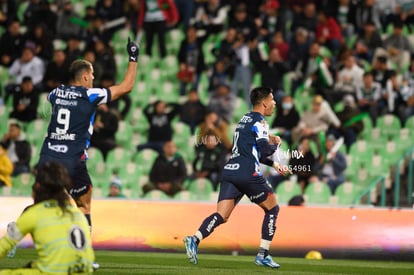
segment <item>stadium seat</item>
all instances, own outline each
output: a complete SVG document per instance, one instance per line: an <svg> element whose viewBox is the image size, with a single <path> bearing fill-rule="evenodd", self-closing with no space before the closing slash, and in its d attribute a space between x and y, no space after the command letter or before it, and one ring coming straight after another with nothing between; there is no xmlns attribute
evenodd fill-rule
<svg viewBox="0 0 414 275"><path fill-rule="evenodd" d="M156 151L149 149L145 149L140 152L138 152L135 156L135 162L141 170L143 174L149 174L153 164L155 160L158 156L158 154Z"/></svg>
<svg viewBox="0 0 414 275"><path fill-rule="evenodd" d="M399 135L399 132L401 128L401 122L399 118L395 115L391 114L387 114L377 118L376 126L380 129L382 135L395 137L395 136Z"/></svg>
<svg viewBox="0 0 414 275"><path fill-rule="evenodd" d="M50 117L52 111L52 107L50 103L47 98L48 94L47 93L43 93L39 95L39 103L37 108L38 118L45 119L43 120L48 120Z"/></svg>
<svg viewBox="0 0 414 275"><path fill-rule="evenodd" d="M407 128L402 128L400 131L400 133L397 138L396 136L396 141L400 146L403 151L407 150L408 149L413 146L414 146L414 142L412 138L412 136L414 133L414 125L411 129Z"/></svg>
<svg viewBox="0 0 414 275"><path fill-rule="evenodd" d="M191 200L191 195L190 191L186 190L183 190L175 194L173 198L176 200L183 201L187 201Z"/></svg>
<svg viewBox="0 0 414 275"><path fill-rule="evenodd" d="M337 187L335 191L335 195L337 198L337 203L340 205L353 205L355 199L361 190L356 185L351 182L345 182Z"/></svg>
<svg viewBox="0 0 414 275"><path fill-rule="evenodd" d="M326 183L322 182L314 182L309 184L306 188L304 192L305 202L308 204L330 204L331 192L329 187Z"/></svg>
<svg viewBox="0 0 414 275"><path fill-rule="evenodd" d="M125 121L119 121L118 128L118 129L115 136L116 138L116 142L117 146L120 146L126 149L134 150L136 145L131 143L131 142L133 134L133 129L130 123L128 123Z"/></svg>
<svg viewBox="0 0 414 275"><path fill-rule="evenodd" d="M414 115L411 115L405 122L405 128L412 129L414 129Z"/></svg>
<svg viewBox="0 0 414 275"><path fill-rule="evenodd" d="M90 162L88 161L87 163L88 171L91 177L92 183L93 185L97 187L101 187L105 186L109 184L109 179L112 171L109 169L107 169L105 162L101 161L94 162Z"/></svg>
<svg viewBox="0 0 414 275"><path fill-rule="evenodd" d="M33 169L38 162L40 157L40 154L41 146L31 145L31 152L30 167Z"/></svg>
<svg viewBox="0 0 414 275"><path fill-rule="evenodd" d="M144 200L145 199L156 200L166 200L171 198L162 191L158 190L152 190L143 195Z"/></svg>
<svg viewBox="0 0 414 275"><path fill-rule="evenodd" d="M5 105L0 105L0 122L1 120L0 127L0 134L1 138L6 132L7 134L8 129L8 125L7 121L8 121L9 114Z"/></svg>
<svg viewBox="0 0 414 275"><path fill-rule="evenodd" d="M190 198L193 200L210 200L211 196L211 194L213 191L213 186L209 179L203 178L198 178L191 182L188 187L188 191L190 192Z"/></svg>
<svg viewBox="0 0 414 275"><path fill-rule="evenodd" d="M242 117L245 114L249 111L249 107L245 100L240 97L236 97L235 107L234 109L233 118L233 122L237 124Z"/></svg>
<svg viewBox="0 0 414 275"><path fill-rule="evenodd" d="M47 135L47 131L48 123L46 120L40 119L36 119L34 120L28 124L26 133L27 133L26 137L29 143L34 145L41 146L46 135Z"/></svg>
<svg viewBox="0 0 414 275"><path fill-rule="evenodd" d="M32 186L34 182L34 175L31 173L22 173L17 176L12 178L12 191L11 189L12 195L30 196L32 193Z"/></svg>
<svg viewBox="0 0 414 275"><path fill-rule="evenodd" d="M115 169L119 169L126 163L130 162L132 158L132 154L131 150L120 147L116 147L116 148L112 150L107 154L106 165L106 169L112 171Z"/></svg>
<svg viewBox="0 0 414 275"><path fill-rule="evenodd" d="M301 189L298 183L297 182L289 181L284 181L277 185L275 192L277 196L278 202L281 203L287 204L290 199L294 196L299 195L302 193Z"/></svg>
<svg viewBox="0 0 414 275"><path fill-rule="evenodd" d="M365 140L356 140L358 141L351 145L350 150L349 152L353 159L353 161L360 162L368 162L371 160L374 148L369 144L369 142Z"/></svg>
<svg viewBox="0 0 414 275"><path fill-rule="evenodd" d="M102 152L97 148L95 147L91 147L87 150L88 158L88 163L99 162L103 162L104 160Z"/></svg>

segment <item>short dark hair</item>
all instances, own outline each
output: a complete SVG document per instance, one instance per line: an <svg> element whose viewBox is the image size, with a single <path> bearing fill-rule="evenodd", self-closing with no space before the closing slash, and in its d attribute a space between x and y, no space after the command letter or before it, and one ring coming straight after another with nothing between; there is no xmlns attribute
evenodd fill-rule
<svg viewBox="0 0 414 275"><path fill-rule="evenodd" d="M89 61L79 59L72 62L69 68L69 72L71 80L75 80L79 79L82 73L86 71L88 72L91 71L92 65Z"/></svg>
<svg viewBox="0 0 414 275"><path fill-rule="evenodd" d="M271 88L265 87L256 87L258 88L254 88L250 93L250 99L251 103L253 106L257 105L261 102L271 94L273 93L273 90Z"/></svg>

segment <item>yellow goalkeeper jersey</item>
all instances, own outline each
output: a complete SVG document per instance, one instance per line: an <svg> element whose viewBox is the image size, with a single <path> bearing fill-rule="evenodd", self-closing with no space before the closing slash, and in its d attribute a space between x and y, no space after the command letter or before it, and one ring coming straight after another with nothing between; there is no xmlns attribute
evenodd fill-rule
<svg viewBox="0 0 414 275"><path fill-rule="evenodd" d="M63 214L56 200L47 200L32 206L22 213L16 222L9 224L6 236L0 239L0 258L4 257L8 250L18 243L26 234L30 233L33 239L34 244L38 254L38 259L32 263L32 267L36 268L45 273L61 274L82 273L86 273L93 272L94 252L92 248L91 240L88 223L82 212L75 206L68 204Z"/></svg>

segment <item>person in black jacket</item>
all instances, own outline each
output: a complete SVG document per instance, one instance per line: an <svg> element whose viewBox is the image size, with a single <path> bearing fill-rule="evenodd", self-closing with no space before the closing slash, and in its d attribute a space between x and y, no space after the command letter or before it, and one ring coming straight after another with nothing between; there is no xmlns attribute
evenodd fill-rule
<svg viewBox="0 0 414 275"><path fill-rule="evenodd" d="M163 144L163 151L155 160L150 172L150 183L143 186L143 190L144 194L154 189L163 191L165 193L170 196L174 196L175 194L183 189L183 184L187 176L187 174L185 162L181 155L177 154L177 149L173 141L169 140Z"/></svg>
<svg viewBox="0 0 414 275"><path fill-rule="evenodd" d="M13 122L9 126L9 132L4 135L1 141L0 146L7 150L7 154L9 158L13 164L13 170L12 177L16 176L22 173L26 173L30 172L31 147L28 141L26 141L24 135L21 131L20 124Z"/></svg>
<svg viewBox="0 0 414 275"><path fill-rule="evenodd" d="M193 173L191 176L192 179L201 178L206 178L210 180L213 186L213 188L216 192L218 185L219 181L219 177L226 161L227 151L223 144L217 138L214 134L210 132L205 136L204 136L201 144L195 147L195 151L196 155L194 160L192 164L193 168Z"/></svg>
<svg viewBox="0 0 414 275"><path fill-rule="evenodd" d="M172 139L173 131L171 123L175 116L179 113L180 105L173 103L167 103L158 99L157 101L151 104L147 105L143 111L150 125L148 133L148 138L146 143L137 145L137 150L140 151L144 149L152 149L162 154L162 148L164 143Z"/></svg>
<svg viewBox="0 0 414 275"><path fill-rule="evenodd" d="M37 110L39 102L39 92L34 86L31 77L27 76L23 78L22 83L18 86L16 86L16 90L13 94L13 110L10 115L10 117L15 118L22 122L31 122L37 118Z"/></svg>
<svg viewBox="0 0 414 275"><path fill-rule="evenodd" d="M181 105L180 116L180 120L189 126L192 134L194 134L197 127L204 119L206 111L206 107L200 100L197 90L192 89L188 93L188 100Z"/></svg>
<svg viewBox="0 0 414 275"><path fill-rule="evenodd" d="M282 102L277 109L276 115L271 126L278 131L281 138L290 144L292 143L291 131L298 123L300 119L300 116L294 105L294 101L292 97L288 96L285 96L282 101Z"/></svg>

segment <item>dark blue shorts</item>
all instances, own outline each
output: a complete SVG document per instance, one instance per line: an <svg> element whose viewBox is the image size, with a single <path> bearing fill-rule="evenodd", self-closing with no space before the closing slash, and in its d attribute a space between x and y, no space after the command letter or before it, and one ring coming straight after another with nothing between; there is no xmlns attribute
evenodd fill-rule
<svg viewBox="0 0 414 275"><path fill-rule="evenodd" d="M229 199L235 199L237 203L245 195L254 203L258 204L266 200L269 194L273 194L273 190L271 186L264 177L259 175L255 176L251 175L247 176L242 176L236 173L229 173L223 172L220 183L220 188L218 201Z"/></svg>
<svg viewBox="0 0 414 275"><path fill-rule="evenodd" d="M52 161L58 162L64 165L67 169L71 178L72 182L72 188L68 191L71 196L76 199L85 194L92 188L92 182L87 169L85 161L78 159L65 159L55 158L45 155L40 155L40 159L38 163L39 168L43 163L47 162Z"/></svg>

